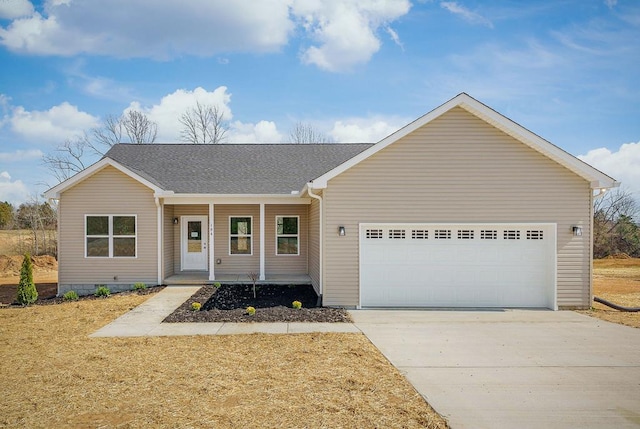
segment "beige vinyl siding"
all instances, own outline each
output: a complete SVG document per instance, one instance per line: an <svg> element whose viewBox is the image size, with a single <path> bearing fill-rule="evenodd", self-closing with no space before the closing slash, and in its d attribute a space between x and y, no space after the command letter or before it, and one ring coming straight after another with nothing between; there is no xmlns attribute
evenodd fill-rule
<svg viewBox="0 0 640 429"><path fill-rule="evenodd" d="M308 228L308 273L311 278L313 287L318 294L320 290L320 237L320 204L317 199L313 198L308 208L309 217Z"/></svg>
<svg viewBox="0 0 640 429"><path fill-rule="evenodd" d="M557 294L559 307L581 306L588 307L590 300L590 187L588 182L551 160L460 108L455 108L331 180L324 194L325 229L324 276L324 305L345 306L358 306L359 265L358 256L358 223L409 222L431 223L484 222L557 223ZM583 237L573 237L571 230L572 225L580 225L583 229ZM336 230L339 225L346 226L346 237L337 237Z"/></svg>
<svg viewBox="0 0 640 429"><path fill-rule="evenodd" d="M72 187L61 194L59 207L60 213L60 224L59 281L60 285L123 284L131 284L137 282L157 284L157 209L153 195L153 191L112 167L107 167L92 176ZM85 214L108 215L122 214L129 215L137 215L136 235L137 253L136 258L85 258Z"/></svg>
<svg viewBox="0 0 640 429"><path fill-rule="evenodd" d="M209 210L208 205L201 204L197 205L173 205L173 217L190 216L204 216L208 217ZM173 268L175 273L178 273L182 270L181 265L181 220L177 225L171 224L173 231ZM171 242L167 242L168 245Z"/></svg>
<svg viewBox="0 0 640 429"><path fill-rule="evenodd" d="M175 232L179 234L179 230L175 231L173 222L174 216L174 206L170 205L165 205L163 208L163 241L162 239L163 247L163 272L165 278L174 274L175 272L175 249L174 245L176 240L179 240L179 236L175 238Z"/></svg>
<svg viewBox="0 0 640 429"><path fill-rule="evenodd" d="M260 239L259 223L260 205L214 205L214 231L215 249L214 258L222 260L221 264L216 264L215 268L215 274L245 274L251 272L259 273L260 263L259 261ZM229 255L229 216L240 217L245 217L252 216L252 255Z"/></svg>
<svg viewBox="0 0 640 429"><path fill-rule="evenodd" d="M274 274L308 274L308 205L265 205L265 274L268 276ZM277 255L275 238L276 236L276 216L299 216L299 222L298 226L299 232L298 241L299 255Z"/></svg>

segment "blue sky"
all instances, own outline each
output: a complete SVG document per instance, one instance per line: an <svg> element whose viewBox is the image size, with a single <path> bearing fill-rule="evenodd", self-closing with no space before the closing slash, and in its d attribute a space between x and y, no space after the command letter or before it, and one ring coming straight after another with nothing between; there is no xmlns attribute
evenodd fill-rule
<svg viewBox="0 0 640 429"><path fill-rule="evenodd" d="M51 0L43 2L0 0L0 199L19 203L57 183L42 164L42 156L91 127L99 126L106 115L118 115L129 109L141 110L159 124L159 143L180 141L178 117L197 100L218 105L230 121L229 142L282 142L296 122L307 122L339 142L375 142L463 91L555 144L617 178L631 191L640 192L640 2L633 0L482 1L336 0L192 0L181 2L165 0Z"/></svg>

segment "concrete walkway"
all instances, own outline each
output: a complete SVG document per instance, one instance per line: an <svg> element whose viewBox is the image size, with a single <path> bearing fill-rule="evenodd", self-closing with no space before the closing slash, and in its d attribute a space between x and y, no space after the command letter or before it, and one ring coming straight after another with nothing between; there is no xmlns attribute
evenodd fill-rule
<svg viewBox="0 0 640 429"><path fill-rule="evenodd" d="M570 428L640 428L640 330L602 321L570 311L431 311L359 310L350 312L356 325L442 416L448 419L453 429Z"/></svg>
<svg viewBox="0 0 640 429"><path fill-rule="evenodd" d="M276 334L322 332L335 332L360 333L359 329L350 323L221 323L161 323L164 319L196 292L201 287L183 286L172 286L166 288L137 307L90 335L90 337L129 337L152 336L205 335L222 335L260 333L272 333Z"/></svg>

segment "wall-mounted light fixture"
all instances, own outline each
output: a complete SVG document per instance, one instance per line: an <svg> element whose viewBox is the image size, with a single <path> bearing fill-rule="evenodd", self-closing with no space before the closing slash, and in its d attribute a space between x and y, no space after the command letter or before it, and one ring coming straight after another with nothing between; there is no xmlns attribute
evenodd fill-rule
<svg viewBox="0 0 640 429"><path fill-rule="evenodd" d="M344 226L339 226L338 229L338 235L341 236L345 236L346 234L346 230Z"/></svg>
<svg viewBox="0 0 640 429"><path fill-rule="evenodd" d="M572 231L574 236L582 236L582 227L578 226L572 226Z"/></svg>
<svg viewBox="0 0 640 429"><path fill-rule="evenodd" d="M173 224L176 225L179 223L179 219L178 217L174 217L173 220Z"/></svg>

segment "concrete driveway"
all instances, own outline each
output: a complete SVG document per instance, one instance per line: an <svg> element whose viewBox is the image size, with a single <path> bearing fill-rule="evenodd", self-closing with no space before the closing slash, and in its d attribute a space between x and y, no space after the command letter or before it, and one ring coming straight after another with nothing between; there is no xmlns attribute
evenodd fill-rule
<svg viewBox="0 0 640 429"><path fill-rule="evenodd" d="M433 407L450 421L452 428L492 428L640 428L640 330L598 320L569 311L529 311L525 310L483 311L356 310L351 312L356 325L408 379Z"/></svg>

